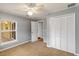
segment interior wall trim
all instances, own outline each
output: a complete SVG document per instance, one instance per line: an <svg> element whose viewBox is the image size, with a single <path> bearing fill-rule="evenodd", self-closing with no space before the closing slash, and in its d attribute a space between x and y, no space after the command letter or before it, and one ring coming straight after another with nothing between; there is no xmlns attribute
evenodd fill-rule
<svg viewBox="0 0 79 59"><path fill-rule="evenodd" d="M48 49L49 48L51 48L53 47L47 44ZM74 55L79 56L79 54L77 53L73 53ZM55 49L56 49L56 48L55 47ZM68 51L67 50L67 52L68 52Z"/></svg>
<svg viewBox="0 0 79 59"><path fill-rule="evenodd" d="M79 56L79 54L77 53L74 54L77 56Z"/></svg>
<svg viewBox="0 0 79 59"><path fill-rule="evenodd" d="M21 43L8 47L4 49L1 49L0 52L5 51L5 50L13 48L18 46L22 44L24 44L30 42L30 39L29 41L25 41Z"/></svg>

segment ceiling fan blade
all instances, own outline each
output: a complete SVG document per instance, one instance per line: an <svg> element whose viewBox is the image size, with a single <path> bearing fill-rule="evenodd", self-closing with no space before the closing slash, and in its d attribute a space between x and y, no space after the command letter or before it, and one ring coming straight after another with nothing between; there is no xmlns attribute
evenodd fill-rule
<svg viewBox="0 0 79 59"><path fill-rule="evenodd" d="M40 6L35 7L35 10L38 12L44 11L44 6L42 5L38 5Z"/></svg>
<svg viewBox="0 0 79 59"><path fill-rule="evenodd" d="M22 6L17 6L19 7L15 8L15 10L20 11L28 11L29 7L28 9L28 6L24 5L20 5Z"/></svg>

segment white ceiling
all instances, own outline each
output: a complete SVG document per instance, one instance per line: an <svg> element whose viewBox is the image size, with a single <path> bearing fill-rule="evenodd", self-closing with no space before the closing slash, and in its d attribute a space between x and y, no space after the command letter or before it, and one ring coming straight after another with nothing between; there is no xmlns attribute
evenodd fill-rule
<svg viewBox="0 0 79 59"><path fill-rule="evenodd" d="M48 13L50 13L58 11L69 8L66 6L70 3L43 3L44 6L43 11L33 15L34 16L30 16L30 18L34 18L32 19L36 18L40 19L45 17ZM25 3L1 3L0 6L0 11L3 12L4 12L16 15L20 16L27 17L26 15L27 15L25 11L23 11L23 10Z"/></svg>

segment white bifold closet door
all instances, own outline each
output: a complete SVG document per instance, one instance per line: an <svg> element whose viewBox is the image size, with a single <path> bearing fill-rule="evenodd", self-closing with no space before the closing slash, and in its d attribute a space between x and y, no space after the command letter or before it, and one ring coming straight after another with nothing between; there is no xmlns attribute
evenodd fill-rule
<svg viewBox="0 0 79 59"><path fill-rule="evenodd" d="M60 16L61 21L60 19L61 23L60 22L61 30L60 32L61 32L60 36L61 35L60 37L61 41L61 49L65 51L72 52L70 53L75 53L75 14L73 14L75 13L69 14L62 16Z"/></svg>
<svg viewBox="0 0 79 59"><path fill-rule="evenodd" d="M60 20L60 27L61 25L60 29L60 33L61 45L61 49L65 51L67 51L67 43L68 45L67 40L67 32L68 34L67 29L67 18L68 17L64 16L59 18Z"/></svg>
<svg viewBox="0 0 79 59"><path fill-rule="evenodd" d="M56 48L60 49L60 40L61 42L60 37L60 19L58 18L53 19L55 20L55 42Z"/></svg>
<svg viewBox="0 0 79 59"><path fill-rule="evenodd" d="M48 37L49 41L48 45L51 47L59 49L73 53L75 53L75 16L73 12L72 14L68 14L56 17L52 17L49 19L48 20L48 33L49 39Z"/></svg>
<svg viewBox="0 0 79 59"><path fill-rule="evenodd" d="M68 42L67 40L67 46L68 44L67 50L70 52L75 53L75 14L69 14L67 17L67 32L68 30L67 35L68 36L67 38Z"/></svg>
<svg viewBox="0 0 79 59"><path fill-rule="evenodd" d="M56 42L55 37L55 26L56 22L55 24L56 20L54 18L50 18L52 19L47 20L48 26L48 40L49 38L48 42L48 46L50 46L54 48L56 47L56 43L54 42Z"/></svg>

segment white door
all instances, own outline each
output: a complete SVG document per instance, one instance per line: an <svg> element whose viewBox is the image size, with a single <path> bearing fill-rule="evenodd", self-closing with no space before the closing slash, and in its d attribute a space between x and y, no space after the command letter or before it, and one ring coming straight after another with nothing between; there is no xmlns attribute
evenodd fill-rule
<svg viewBox="0 0 79 59"><path fill-rule="evenodd" d="M62 34L60 34L61 44L61 50L67 51L67 32L68 34L67 29L67 16L63 16L61 17L60 18L60 27L61 25L60 29L60 33Z"/></svg>
<svg viewBox="0 0 79 59"><path fill-rule="evenodd" d="M58 18L53 17L55 18L50 18L48 21L48 25L49 23L48 27L48 31L49 33L48 32L49 36L49 46L53 47L54 48L60 49L60 19Z"/></svg>
<svg viewBox="0 0 79 59"><path fill-rule="evenodd" d="M37 39L38 33L37 35L38 31L38 23L34 21L32 21L31 24L31 38L32 42L36 41Z"/></svg>
<svg viewBox="0 0 79 59"><path fill-rule="evenodd" d="M55 18L52 18L48 19L48 36L49 36L48 40L49 38L48 45L54 48L56 48L56 42L55 38L56 40L55 35L56 37L55 32L55 26L56 22Z"/></svg>
<svg viewBox="0 0 79 59"><path fill-rule="evenodd" d="M56 45L56 48L59 49L60 49L60 20L62 19L58 18L55 18L55 24L56 22L55 27L55 38L56 42L55 40L56 44L55 42Z"/></svg>
<svg viewBox="0 0 79 59"><path fill-rule="evenodd" d="M42 37L43 39L43 22L38 22L38 37Z"/></svg>
<svg viewBox="0 0 79 59"><path fill-rule="evenodd" d="M51 47L59 49L73 53L75 53L75 15L73 14L68 14L64 15L56 17L52 17L46 21L48 21L48 36L49 38L48 45Z"/></svg>
<svg viewBox="0 0 79 59"><path fill-rule="evenodd" d="M67 42L68 46L68 51L74 53L75 53L75 14L71 14L67 16L67 24L68 30L67 28L68 34L68 42L67 40L68 44Z"/></svg>

